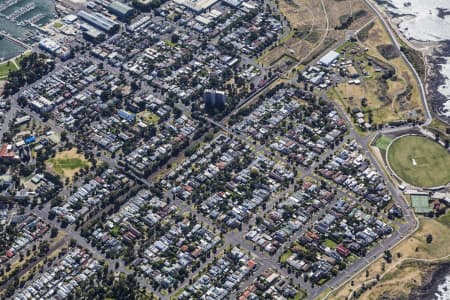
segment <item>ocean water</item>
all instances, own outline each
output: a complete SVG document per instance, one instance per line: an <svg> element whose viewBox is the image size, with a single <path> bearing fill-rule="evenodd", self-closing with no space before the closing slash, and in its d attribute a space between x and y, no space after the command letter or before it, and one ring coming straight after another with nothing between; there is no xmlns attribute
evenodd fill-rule
<svg viewBox="0 0 450 300"><path fill-rule="evenodd" d="M403 34L409 39L421 41L439 41L450 40L450 15L439 17L439 10L443 11L447 10L450 14L450 0L386 0L386 2L391 4L384 4L383 7L391 12L400 16L401 23L398 25Z"/></svg>
<svg viewBox="0 0 450 300"><path fill-rule="evenodd" d="M445 281L441 284L438 286L437 291L435 295L436 296L436 300L450 300L450 274L445 277Z"/></svg>
<svg viewBox="0 0 450 300"><path fill-rule="evenodd" d="M412 40L425 42L429 41L436 42L450 41L450 0L383 0L381 6L387 11L394 15L394 18L401 32L407 39ZM439 87L438 91L448 99L447 103L443 103L443 111L445 115L450 118L450 52L445 57L446 63L442 65L441 75L443 75L446 80L445 84Z"/></svg>
<svg viewBox="0 0 450 300"><path fill-rule="evenodd" d="M24 48L6 39L0 39L0 62L1 62L15 56L25 50Z"/></svg>
<svg viewBox="0 0 450 300"><path fill-rule="evenodd" d="M4 31L26 42L31 42L31 37L39 34L39 29L37 28L46 24L55 17L55 5L54 0L0 0L0 31ZM19 46L12 42L6 39L0 40L0 61L8 59L17 55L24 51L24 48ZM9 3L13 5L5 6Z"/></svg>

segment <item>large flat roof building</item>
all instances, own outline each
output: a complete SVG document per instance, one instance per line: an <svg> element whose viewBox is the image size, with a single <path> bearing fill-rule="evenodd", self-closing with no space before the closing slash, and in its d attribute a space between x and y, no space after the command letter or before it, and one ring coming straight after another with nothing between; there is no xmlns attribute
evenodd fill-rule
<svg viewBox="0 0 450 300"><path fill-rule="evenodd" d="M53 40L48 38L43 38L39 43L39 47L44 50L53 54L57 54L55 53L60 49L60 45Z"/></svg>
<svg viewBox="0 0 450 300"><path fill-rule="evenodd" d="M128 19L132 17L134 13L134 8L131 7L124 3L118 1L114 1L109 5L108 10L109 12L115 15L119 18L123 20L124 20Z"/></svg>
<svg viewBox="0 0 450 300"><path fill-rule="evenodd" d="M340 55L338 52L334 51L330 51L319 60L319 63L322 65L327 67L331 65Z"/></svg>
<svg viewBox="0 0 450 300"><path fill-rule="evenodd" d="M92 14L87 12L83 10L82 10L78 12L78 15L81 19L99 29L109 33L113 33L117 31L119 28L119 24L111 19L100 13L94 13Z"/></svg>
<svg viewBox="0 0 450 300"><path fill-rule="evenodd" d="M133 6L134 6L142 10L147 11L151 9L152 7L153 0L133 0Z"/></svg>
<svg viewBox="0 0 450 300"><path fill-rule="evenodd" d="M174 0L174 2L187 8L197 13L200 13L206 10L218 2L218 0Z"/></svg>

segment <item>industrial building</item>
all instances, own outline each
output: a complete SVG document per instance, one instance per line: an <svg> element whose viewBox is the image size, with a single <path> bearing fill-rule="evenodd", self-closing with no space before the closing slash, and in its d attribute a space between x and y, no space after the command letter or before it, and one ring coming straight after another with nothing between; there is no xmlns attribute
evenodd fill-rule
<svg viewBox="0 0 450 300"><path fill-rule="evenodd" d="M106 37L104 32L93 27L93 26L86 24L82 24L80 27L83 33L83 37L87 40L95 43L103 41Z"/></svg>
<svg viewBox="0 0 450 300"><path fill-rule="evenodd" d="M329 67L335 60L339 58L340 54L338 52L334 51L330 51L319 60L319 63L324 66L327 67Z"/></svg>
<svg viewBox="0 0 450 300"><path fill-rule="evenodd" d="M133 0L133 5L138 8L144 11L149 11L152 7L153 0Z"/></svg>
<svg viewBox="0 0 450 300"><path fill-rule="evenodd" d="M203 12L211 7L219 1L217 0L174 0L174 2L187 8L195 12L195 13L199 13Z"/></svg>
<svg viewBox="0 0 450 300"><path fill-rule="evenodd" d="M109 12L115 15L120 19L123 20L127 20L131 18L134 14L135 12L134 8L131 7L124 3L118 1L114 1L109 5L108 10Z"/></svg>
<svg viewBox="0 0 450 300"><path fill-rule="evenodd" d="M58 43L53 40L48 38L43 38L39 43L39 48L52 54L53 55L58 56L63 60L65 60L71 57L71 52L70 48L65 47L61 47Z"/></svg>
<svg viewBox="0 0 450 300"><path fill-rule="evenodd" d="M119 24L104 15L100 13L94 13L92 14L87 12L83 10L79 11L78 16L83 20L93 26L99 29L108 33L113 33L119 30Z"/></svg>

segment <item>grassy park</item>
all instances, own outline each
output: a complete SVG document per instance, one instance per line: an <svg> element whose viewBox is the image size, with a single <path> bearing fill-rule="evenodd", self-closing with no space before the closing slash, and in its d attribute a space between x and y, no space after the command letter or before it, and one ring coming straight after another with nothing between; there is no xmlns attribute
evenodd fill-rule
<svg viewBox="0 0 450 300"><path fill-rule="evenodd" d="M6 62L0 64L0 79L5 78L7 77L10 71L14 71L18 70L18 66L15 62L15 60L10 61Z"/></svg>
<svg viewBox="0 0 450 300"><path fill-rule="evenodd" d="M137 115L138 119L139 119L148 124L152 124L154 125L158 123L160 119L159 116L149 111L143 111Z"/></svg>
<svg viewBox="0 0 450 300"><path fill-rule="evenodd" d="M30 53L28 50L21 55L15 58L9 60L2 63L0 63L0 80L2 79L6 79L8 76L9 72L14 71L16 71L20 69L20 63L23 57L27 57Z"/></svg>
<svg viewBox="0 0 450 300"><path fill-rule="evenodd" d="M89 162L85 159L83 155L76 152L74 148L70 150L57 153L55 157L48 160L48 164L51 169L56 173L66 178L72 178L75 173L86 166L89 166Z"/></svg>
<svg viewBox="0 0 450 300"><path fill-rule="evenodd" d="M393 142L388 151L387 158L393 171L401 178L408 183L421 187L432 187L444 185L450 182L450 154L441 146L435 142L427 138L419 136L406 136L400 138Z"/></svg>

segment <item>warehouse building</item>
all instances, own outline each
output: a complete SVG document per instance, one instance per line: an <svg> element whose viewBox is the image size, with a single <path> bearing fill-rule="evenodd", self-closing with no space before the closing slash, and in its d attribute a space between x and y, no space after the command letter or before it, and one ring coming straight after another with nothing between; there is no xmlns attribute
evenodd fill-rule
<svg viewBox="0 0 450 300"><path fill-rule="evenodd" d="M328 67L332 64L333 64L335 60L339 58L340 54L338 52L334 51L330 51L319 60L319 63L324 66L327 67Z"/></svg>
<svg viewBox="0 0 450 300"><path fill-rule="evenodd" d="M198 14L204 12L218 2L218 0L174 0L174 2L184 7L193 11Z"/></svg>
<svg viewBox="0 0 450 300"><path fill-rule="evenodd" d="M109 12L117 16L119 19L124 20L129 20L134 14L135 10L131 7L124 3L118 1L114 1L109 5L108 10Z"/></svg>
<svg viewBox="0 0 450 300"><path fill-rule="evenodd" d="M104 15L100 13L94 13L92 14L87 12L83 10L82 10L80 11L79 11L78 15L82 20L95 27L99 29L108 33L113 33L119 30L119 24Z"/></svg>
<svg viewBox="0 0 450 300"><path fill-rule="evenodd" d="M144 11L148 11L151 10L153 2L153 0L133 0L133 5L139 9Z"/></svg>

